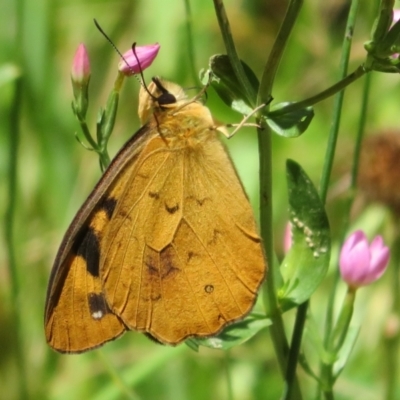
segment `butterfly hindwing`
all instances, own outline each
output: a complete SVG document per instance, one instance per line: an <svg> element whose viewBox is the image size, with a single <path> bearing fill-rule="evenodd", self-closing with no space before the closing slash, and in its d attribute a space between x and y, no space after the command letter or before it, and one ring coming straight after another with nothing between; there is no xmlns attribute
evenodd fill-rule
<svg viewBox="0 0 400 400"><path fill-rule="evenodd" d="M177 344L191 336L213 336L226 325L244 316L252 307L265 271L263 255L251 208L232 164L214 130L206 131L207 139L192 147L166 144L162 139L154 139L143 151L129 182L123 192L119 193L119 202L102 245L101 273L105 295L113 312L118 315L130 329L146 332L162 343Z"/></svg>

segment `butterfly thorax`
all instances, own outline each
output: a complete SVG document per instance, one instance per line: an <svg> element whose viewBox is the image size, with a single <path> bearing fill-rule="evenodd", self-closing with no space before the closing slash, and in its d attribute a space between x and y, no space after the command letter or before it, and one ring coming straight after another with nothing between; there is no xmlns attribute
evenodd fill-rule
<svg viewBox="0 0 400 400"><path fill-rule="evenodd" d="M157 124L157 130L169 147L174 148L196 149L216 135L215 125L209 109L198 102L193 102L182 105L178 105L172 109L156 109L153 115L153 123Z"/></svg>
<svg viewBox="0 0 400 400"><path fill-rule="evenodd" d="M148 123L157 131L164 141L167 146L172 149L199 150L205 142L216 136L216 125L208 108L199 101L187 98L185 91L177 84L162 80L154 77L152 82L146 88L142 88L139 97L139 114L142 124Z"/></svg>

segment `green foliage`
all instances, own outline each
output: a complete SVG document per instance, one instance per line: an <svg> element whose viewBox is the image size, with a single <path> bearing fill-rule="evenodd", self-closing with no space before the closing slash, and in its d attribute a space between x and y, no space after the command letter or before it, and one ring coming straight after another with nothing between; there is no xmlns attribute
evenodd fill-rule
<svg viewBox="0 0 400 400"><path fill-rule="evenodd" d="M290 250L283 261L280 269L283 279L283 287L279 290L278 295L281 309L285 311L308 300L321 283L326 274L330 258L330 249L329 222L322 203L312 182L299 165L291 160L287 160L287 172L289 199L289 211L291 227L292 243Z"/></svg>

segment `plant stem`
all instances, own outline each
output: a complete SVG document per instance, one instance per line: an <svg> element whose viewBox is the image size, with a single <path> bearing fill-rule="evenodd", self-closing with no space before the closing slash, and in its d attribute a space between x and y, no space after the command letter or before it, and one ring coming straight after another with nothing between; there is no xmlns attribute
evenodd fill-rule
<svg viewBox="0 0 400 400"><path fill-rule="evenodd" d="M273 256L272 213L272 161L271 130L267 126L262 130L258 130L259 157L260 169L260 214L261 234L263 239L269 272L267 282L264 286L263 297L273 323L270 330L275 351L283 376L287 377L284 398L289 400L292 393L295 399L301 399L300 388L295 378L295 374L297 363L297 357L290 358L291 366L288 361L289 347L286 336L281 312L278 305L276 284L274 278L275 274L274 269ZM268 103L271 95L274 80L279 63L302 4L302 0L291 0L288 6L287 12L270 54L263 72L257 97L257 104Z"/></svg>
<svg viewBox="0 0 400 400"><path fill-rule="evenodd" d="M296 369L298 364L298 360L301 347L302 337L303 332L306 318L307 308L300 305L298 308L297 315L296 319L289 352L287 366L285 377L286 391L283 396L281 400L288 400L292 398L294 383L296 375ZM299 314L304 313L304 316Z"/></svg>
<svg viewBox="0 0 400 400"><path fill-rule="evenodd" d="M248 100L255 103L251 105L254 107L256 106L256 93L253 93L252 85L250 83L245 73L236 50L232 35L228 18L224 7L223 0L213 0L216 14L218 21L220 29L228 56L236 77L246 94Z"/></svg>
<svg viewBox="0 0 400 400"><path fill-rule="evenodd" d="M198 79L198 75L196 71L196 67L194 50L193 39L193 34L192 25L193 21L191 9L190 2L189 0L184 0L186 17L186 32L188 45L187 47L188 51L189 65L190 72L195 83Z"/></svg>
<svg viewBox="0 0 400 400"><path fill-rule="evenodd" d="M390 269L386 272L391 274L391 284L392 302L391 311L387 318L383 340L385 353L382 359L382 365L385 365L385 393L384 400L397 400L399 391L399 357L398 357L400 346L400 331L399 326L400 304L400 240L399 229L397 229L396 235L391 247ZM399 227L399 219L395 216L395 224Z"/></svg>
<svg viewBox="0 0 400 400"><path fill-rule="evenodd" d="M261 78L259 91L257 97L257 105L268 102L271 97L272 88L276 73L292 29L298 16L304 0L290 0L286 14L270 53Z"/></svg>
<svg viewBox="0 0 400 400"><path fill-rule="evenodd" d="M224 352L224 365L226 373L227 387L227 391L228 393L227 398L228 400L232 400L234 399L232 379L231 366L231 361L230 352L229 350Z"/></svg>
<svg viewBox="0 0 400 400"><path fill-rule="evenodd" d="M25 366L26 364L23 340L21 314L20 289L17 267L17 261L15 243L15 236L14 232L16 215L17 193L17 177L18 151L20 136L20 129L19 124L21 112L22 101L23 83L22 78L18 78L15 82L15 94L10 116L9 156L8 185L8 203L5 215L4 223L5 237L8 260L8 266L11 284L11 293L12 317L14 321L15 333L15 348L16 358L19 380L18 379L19 397L22 399L28 398L27 379Z"/></svg>
<svg viewBox="0 0 400 400"><path fill-rule="evenodd" d="M354 154L351 172L351 178L350 185L343 214L344 216L341 231L340 243L344 243L345 236L349 226L350 214L356 191L359 162L362 140L364 135L368 108L368 103L371 81L371 74L367 74L365 77L362 99L360 116L354 150ZM333 322L334 304L337 287L340 276L339 271L337 268L334 272L333 280L328 302L327 309L325 326L324 345L326 347L328 346L333 328Z"/></svg>
<svg viewBox="0 0 400 400"><path fill-rule="evenodd" d="M325 161L321 178L320 187L320 193L321 201L325 204L335 152L340 123L340 119L344 94L343 90L337 94L334 101L333 118L327 146ZM355 21L359 4L359 0L352 0L350 8L346 27L345 36L343 42L340 64L340 75L343 79L338 83L345 82L350 83L361 76L366 72L361 65L353 74L346 76L350 54L352 37L352 32L354 32ZM334 279L333 290L328 301L327 310L327 315L324 338L324 345L325 349L332 349L333 343L333 312L334 302L338 278L338 273L337 271ZM333 398L332 387L334 382L331 378L332 372L332 364L327 365L321 364L320 369L320 374L322 381L326 384L325 378L329 375L329 388L325 386L322 388L325 398L329 399ZM355 79L348 79L352 77Z"/></svg>
<svg viewBox="0 0 400 400"><path fill-rule="evenodd" d="M28 384L26 370L27 363L24 350L22 320L22 309L20 299L20 289L16 251L15 234L15 222L17 213L16 209L18 194L17 186L18 150L21 133L20 124L23 104L22 103L24 84L23 78L19 77L14 82L14 96L9 117L9 126L8 177L7 181L8 187L8 202L6 208L4 222L4 232L8 262L8 267L11 285L11 294L10 292L12 312L11 316L14 321L15 333L15 350L18 381L19 399L28 399ZM16 51L15 62L19 67L22 64L23 44L23 11L24 3L20 1L16 1L16 34L15 47Z"/></svg>
<svg viewBox="0 0 400 400"><path fill-rule="evenodd" d="M290 103L290 104L277 110L272 111L267 115L270 117L275 117L300 110L313 105L334 95L340 92L349 85L361 77L368 72L361 64L354 72L346 76L338 82L322 92L307 99L297 102Z"/></svg>

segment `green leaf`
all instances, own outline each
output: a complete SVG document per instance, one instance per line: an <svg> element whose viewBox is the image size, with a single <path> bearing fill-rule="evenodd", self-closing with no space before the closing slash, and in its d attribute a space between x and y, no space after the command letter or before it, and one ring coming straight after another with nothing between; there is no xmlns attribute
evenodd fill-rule
<svg viewBox="0 0 400 400"><path fill-rule="evenodd" d="M235 346L242 344L254 336L261 330L272 324L271 320L265 317L265 315L258 313L250 313L245 319L230 325L221 332L218 336L202 339L197 339L195 338L186 340L186 344L193 350L198 351L198 346L203 346L215 349L227 350Z"/></svg>
<svg viewBox="0 0 400 400"><path fill-rule="evenodd" d="M279 135L288 138L293 138L299 136L306 131L314 116L314 112L312 107L308 107L303 109L293 112L278 116L267 116L265 119L266 122L273 131ZM271 111L279 110L291 104L290 102L283 102L271 107Z"/></svg>
<svg viewBox="0 0 400 400"><path fill-rule="evenodd" d="M281 308L285 311L306 301L320 284L326 273L329 265L330 251L329 223L322 203L315 187L309 178L299 165L291 160L287 160L287 176L289 196L289 202L290 220L292 228L292 246L281 266L281 272L284 282L283 286L278 292L278 297Z"/></svg>
<svg viewBox="0 0 400 400"><path fill-rule="evenodd" d="M256 103L256 98L248 98L245 91L241 86L237 79L228 57L227 55L215 55L210 58L209 65L209 69L212 73L212 77L211 84L223 101L234 110L244 115L250 114L253 110ZM252 92L257 94L258 90L259 84L257 77L248 65L242 61L241 62L245 73L252 87Z"/></svg>

